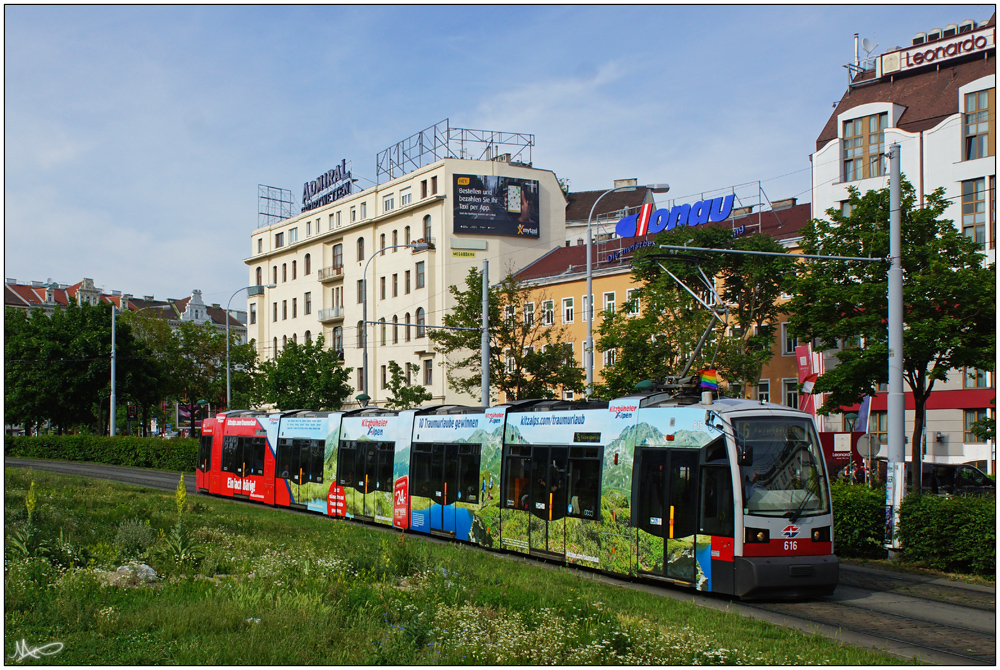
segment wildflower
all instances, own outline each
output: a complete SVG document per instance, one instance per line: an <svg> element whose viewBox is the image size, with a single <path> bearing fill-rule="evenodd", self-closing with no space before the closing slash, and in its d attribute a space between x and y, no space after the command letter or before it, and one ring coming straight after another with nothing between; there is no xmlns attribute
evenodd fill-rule
<svg viewBox="0 0 1000 670"><path fill-rule="evenodd" d="M36 497L35 484L32 480L30 484L25 503L27 509L29 525L31 522L33 514L36 507Z"/></svg>

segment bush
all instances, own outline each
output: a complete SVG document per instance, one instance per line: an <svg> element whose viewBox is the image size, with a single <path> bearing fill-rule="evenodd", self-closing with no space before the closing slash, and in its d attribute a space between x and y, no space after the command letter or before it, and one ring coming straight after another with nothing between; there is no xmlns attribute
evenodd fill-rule
<svg viewBox="0 0 1000 670"><path fill-rule="evenodd" d="M961 496L946 498L930 495L910 495L905 498L901 506L898 530L904 561L924 564L931 568L950 572L969 573L985 576L995 576L996 530L996 501L994 497Z"/></svg>
<svg viewBox="0 0 1000 670"><path fill-rule="evenodd" d="M49 435L26 437L5 436L4 447L5 457L36 458L88 462L186 472L194 471L197 463L198 443L196 439L178 439L144 438L128 436L110 436L80 435Z"/></svg>
<svg viewBox="0 0 1000 670"><path fill-rule="evenodd" d="M886 558L886 551L883 547L885 528L885 488L870 489L864 485L853 485L834 480L831 486L834 521L835 547L836 554L841 557L866 558Z"/></svg>

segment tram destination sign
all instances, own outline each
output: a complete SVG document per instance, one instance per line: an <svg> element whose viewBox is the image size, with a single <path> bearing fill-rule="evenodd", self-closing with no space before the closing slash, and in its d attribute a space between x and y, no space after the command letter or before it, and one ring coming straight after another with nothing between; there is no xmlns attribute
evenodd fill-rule
<svg viewBox="0 0 1000 670"><path fill-rule="evenodd" d="M492 175L469 175L455 174L454 179L454 189L453 232L460 234L475 234L535 238L539 238L539 182L535 180Z"/></svg>

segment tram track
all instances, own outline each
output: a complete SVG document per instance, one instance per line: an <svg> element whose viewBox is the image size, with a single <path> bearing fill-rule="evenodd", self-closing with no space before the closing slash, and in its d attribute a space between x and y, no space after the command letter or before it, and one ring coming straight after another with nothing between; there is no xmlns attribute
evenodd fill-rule
<svg viewBox="0 0 1000 670"><path fill-rule="evenodd" d="M821 635L852 645L875 648L900 657L924 663L951 665L996 665L996 588L841 563L840 582L832 595L806 601L733 601L717 595L703 594L648 581L634 581L591 571L580 571L581 578L592 579L626 588L636 589ZM167 491L176 489L178 473L97 464L27 459L5 459L5 466L37 469L72 475L108 479ZM558 565L517 554L497 553L502 557L526 561L552 569L565 569ZM196 494L194 472L184 481L189 494ZM428 536L427 540L444 543L450 540ZM303 511L277 507L282 510L299 513ZM371 526L389 532L393 529Z"/></svg>

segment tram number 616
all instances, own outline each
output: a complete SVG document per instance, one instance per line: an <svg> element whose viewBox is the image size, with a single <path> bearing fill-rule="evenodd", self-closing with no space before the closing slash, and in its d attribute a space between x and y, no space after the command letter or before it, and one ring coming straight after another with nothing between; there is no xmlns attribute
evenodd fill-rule
<svg viewBox="0 0 1000 670"><path fill-rule="evenodd" d="M797 540L786 540L784 543L784 549L787 551L793 551L797 550Z"/></svg>

